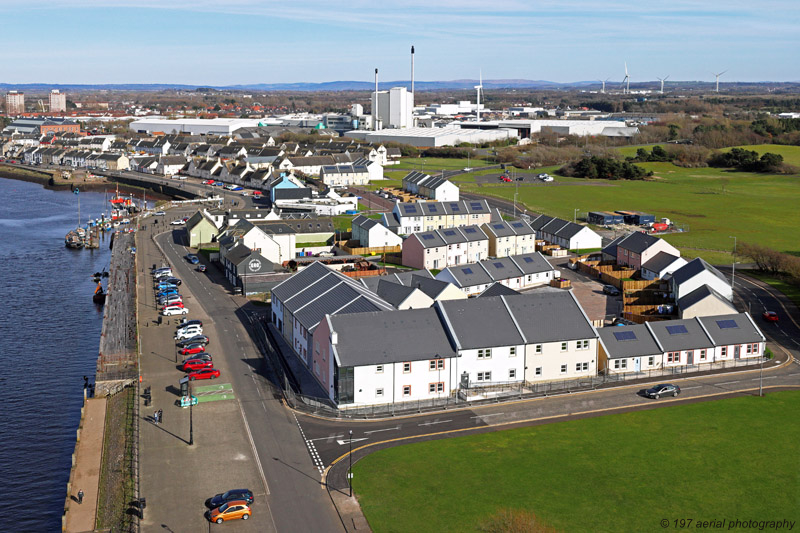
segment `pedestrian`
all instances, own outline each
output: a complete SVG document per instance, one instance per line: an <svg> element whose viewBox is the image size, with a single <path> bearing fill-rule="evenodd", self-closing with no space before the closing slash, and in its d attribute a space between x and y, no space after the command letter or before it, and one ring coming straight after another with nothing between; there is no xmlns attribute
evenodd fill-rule
<svg viewBox="0 0 800 533"><path fill-rule="evenodd" d="M81 504L82 504L84 493L82 489L80 489L77 494L78 503Z"/></svg>
<svg viewBox="0 0 800 533"><path fill-rule="evenodd" d="M164 410L160 409L158 411L158 418L159 424L163 423L163 411Z"/></svg>
<svg viewBox="0 0 800 533"><path fill-rule="evenodd" d="M153 415L153 419L155 424L158 425L158 410L155 410Z"/></svg>

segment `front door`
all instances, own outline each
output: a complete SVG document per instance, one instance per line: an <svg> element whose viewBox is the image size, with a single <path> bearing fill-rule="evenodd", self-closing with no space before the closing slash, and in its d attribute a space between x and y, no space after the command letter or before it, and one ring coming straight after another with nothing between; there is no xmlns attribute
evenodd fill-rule
<svg viewBox="0 0 800 533"><path fill-rule="evenodd" d="M740 357L740 346L738 345L737 344L734 348L734 359L739 359Z"/></svg>
<svg viewBox="0 0 800 533"><path fill-rule="evenodd" d="M687 364L689 365L693 365L693 351L688 351L687 354Z"/></svg>
<svg viewBox="0 0 800 533"><path fill-rule="evenodd" d="M634 358L634 370L637 372L639 372L641 368L641 362L639 357L635 357L637 358Z"/></svg>

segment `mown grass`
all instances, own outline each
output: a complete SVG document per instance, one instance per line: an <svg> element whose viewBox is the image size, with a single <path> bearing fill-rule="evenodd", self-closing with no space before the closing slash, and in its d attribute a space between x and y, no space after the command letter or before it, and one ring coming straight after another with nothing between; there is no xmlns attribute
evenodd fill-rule
<svg viewBox="0 0 800 533"><path fill-rule="evenodd" d="M500 509L528 510L561 532L661 531L661 519L716 519L797 520L800 513L800 482L797 475L800 450L800 419L794 415L800 407L800 392L769 393L764 398L744 397L545 425L396 447L371 454L354 465L354 488L373 532L454 532L477 531Z"/></svg>
<svg viewBox="0 0 800 533"><path fill-rule="evenodd" d="M496 164L485 159L469 158L436 158L424 157L420 158L414 157L401 158L400 163L397 167L404 169L424 170L429 173L444 170L462 169L468 167L472 168Z"/></svg>

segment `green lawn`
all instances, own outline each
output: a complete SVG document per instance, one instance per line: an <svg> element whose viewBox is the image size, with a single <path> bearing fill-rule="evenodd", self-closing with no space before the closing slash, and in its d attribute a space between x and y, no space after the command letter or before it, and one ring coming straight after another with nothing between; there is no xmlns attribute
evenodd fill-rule
<svg viewBox="0 0 800 533"><path fill-rule="evenodd" d="M766 283L784 294L800 308L800 286L788 282L782 277L778 277L755 270L744 270L744 273L750 276Z"/></svg>
<svg viewBox="0 0 800 533"><path fill-rule="evenodd" d="M466 158L429 158L405 157L400 159L400 164L396 166L403 169L424 170L429 173L444 170L462 169L468 167L472 168L497 164L483 159L470 158L469 160Z"/></svg>
<svg viewBox="0 0 800 533"><path fill-rule="evenodd" d="M354 465L354 488L373 532L454 532L479 531L488 518L503 508L530 511L559 531L582 532L662 531L661 519L720 519L798 520L800 516L800 417L800 392L769 393L765 398L745 397L601 417L402 446L373 453Z"/></svg>

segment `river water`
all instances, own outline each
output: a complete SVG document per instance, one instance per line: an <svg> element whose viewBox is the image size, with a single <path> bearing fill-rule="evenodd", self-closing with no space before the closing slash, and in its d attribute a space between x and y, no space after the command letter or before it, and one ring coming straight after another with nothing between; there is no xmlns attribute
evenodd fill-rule
<svg viewBox="0 0 800 533"><path fill-rule="evenodd" d="M74 250L64 247L64 235L78 224L78 195L83 221L109 211L104 193L47 190L37 184L0 178L0 262L3 278L0 283L0 401L3 408L0 418L0 502L18 501L24 510L7 517L3 530L39 532L59 531L82 402L84 374L93 381L102 320L102 309L93 304L91 297L95 287L90 275L108 268L110 253L107 236L97 250Z"/></svg>

